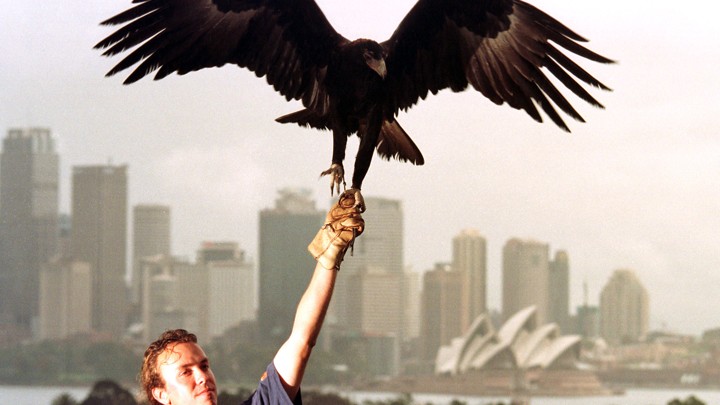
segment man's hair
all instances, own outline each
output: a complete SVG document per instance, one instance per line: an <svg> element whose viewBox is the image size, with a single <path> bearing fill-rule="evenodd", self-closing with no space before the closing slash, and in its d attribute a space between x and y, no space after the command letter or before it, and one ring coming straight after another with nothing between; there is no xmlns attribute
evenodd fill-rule
<svg viewBox="0 0 720 405"><path fill-rule="evenodd" d="M197 343L197 336L183 329L166 330L156 341L151 343L145 352L143 362L140 373L140 381L141 385L144 390L151 405L161 405L153 398L152 393L153 388L164 387L165 383L160 374L157 362L158 356L172 346L182 343Z"/></svg>

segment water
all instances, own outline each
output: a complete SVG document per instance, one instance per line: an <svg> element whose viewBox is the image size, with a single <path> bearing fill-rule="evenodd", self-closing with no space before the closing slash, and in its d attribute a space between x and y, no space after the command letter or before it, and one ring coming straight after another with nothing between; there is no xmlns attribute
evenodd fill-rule
<svg viewBox="0 0 720 405"><path fill-rule="evenodd" d="M673 399L678 398L683 400L690 396L694 395L708 405L720 404L720 390L646 390L635 389L627 391L623 396L591 397L534 398L530 399L530 405L665 405ZM81 401L87 396L90 388L74 387L38 387L16 386L0 386L0 405L50 405L53 399L64 393L72 395L76 400ZM509 397L472 397L445 395L433 395L417 394L412 397L416 404L448 405L454 398L465 402L469 405L482 405L495 404L501 401L507 404ZM359 404L364 400L375 400L395 398L398 394L384 393L350 392L343 394Z"/></svg>
<svg viewBox="0 0 720 405"><path fill-rule="evenodd" d="M536 397L529 400L529 405L665 405L673 399L677 398L683 400L693 395L708 405L720 405L720 390L677 390L659 389L655 390L645 389L628 390L622 395L613 396L577 397ZM426 394L417 394L412 397L416 404L448 405L455 399L463 401L469 405L488 405L500 402L507 404L511 399L507 397L478 397L443 395ZM351 392L344 395L360 405L363 400L376 400L396 398L399 394L389 393L377 393Z"/></svg>
<svg viewBox="0 0 720 405"><path fill-rule="evenodd" d="M0 385L0 405L50 405L55 398L64 393L67 393L74 397L78 402L83 400L90 391L90 387L59 387L17 386L6 386Z"/></svg>

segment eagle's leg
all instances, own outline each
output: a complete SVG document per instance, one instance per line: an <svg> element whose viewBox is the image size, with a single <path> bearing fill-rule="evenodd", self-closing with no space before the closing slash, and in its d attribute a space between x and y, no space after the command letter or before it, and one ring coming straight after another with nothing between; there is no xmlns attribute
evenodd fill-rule
<svg viewBox="0 0 720 405"><path fill-rule="evenodd" d="M344 177L344 169L342 163L332 163L329 169L321 172L320 176L330 176L331 182L330 186L331 196L335 192L340 196L340 185L342 184L343 188L343 192L346 188L346 183Z"/></svg>
<svg viewBox="0 0 720 405"><path fill-rule="evenodd" d="M344 176L344 172L343 161L345 157L345 152L347 141L347 135L341 131L334 129L333 132L333 151L332 162L330 168L319 175L321 177L330 175L331 182L330 186L331 196L335 191L340 196L340 185L342 184L343 188L343 192L346 188L346 184Z"/></svg>
<svg viewBox="0 0 720 405"><path fill-rule="evenodd" d="M345 191L345 193L352 193L355 200L355 205L361 212L365 212L366 208L364 199L361 193L361 189L362 183L369 169L380 133L382 122L382 115L376 111L370 114L367 122L367 126L365 130L362 134L360 143L356 157L351 188Z"/></svg>

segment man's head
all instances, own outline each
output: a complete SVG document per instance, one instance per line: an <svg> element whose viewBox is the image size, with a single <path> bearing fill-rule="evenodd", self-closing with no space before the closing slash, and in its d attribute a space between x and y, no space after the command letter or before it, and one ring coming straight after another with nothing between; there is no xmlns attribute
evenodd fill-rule
<svg viewBox="0 0 720 405"><path fill-rule="evenodd" d="M215 380L206 355L197 343L196 335L181 329L167 331L162 334L159 339L150 344L145 353L140 377L142 386L149 400L152 405L209 404L215 405L217 401L217 394Z"/></svg>

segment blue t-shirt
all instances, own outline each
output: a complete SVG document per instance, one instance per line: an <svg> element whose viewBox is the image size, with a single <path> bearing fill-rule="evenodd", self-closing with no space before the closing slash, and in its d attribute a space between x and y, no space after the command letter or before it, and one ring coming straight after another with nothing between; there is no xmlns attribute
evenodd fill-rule
<svg viewBox="0 0 720 405"><path fill-rule="evenodd" d="M299 391L294 401L290 399L281 382L278 374L272 361L268 366L260 381L257 390L242 404L247 405L302 405L301 393Z"/></svg>

